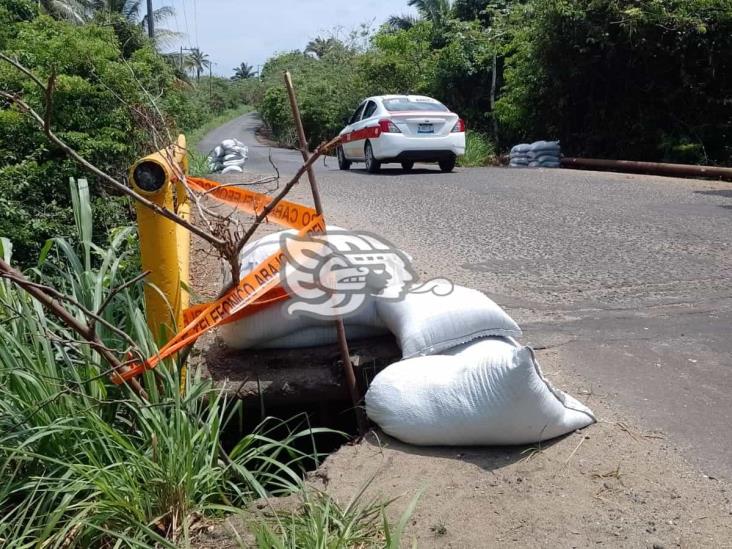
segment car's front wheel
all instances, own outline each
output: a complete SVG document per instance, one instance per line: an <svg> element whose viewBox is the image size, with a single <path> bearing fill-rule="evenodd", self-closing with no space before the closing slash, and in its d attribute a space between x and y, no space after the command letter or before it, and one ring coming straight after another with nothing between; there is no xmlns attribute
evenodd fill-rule
<svg viewBox="0 0 732 549"><path fill-rule="evenodd" d="M337 149L337 157L339 169L345 171L350 169L351 163L346 157L342 147L338 146Z"/></svg>
<svg viewBox="0 0 732 549"><path fill-rule="evenodd" d="M454 157L447 158L438 162L441 171L446 173L451 171L455 168L456 162L456 157L452 156Z"/></svg>
<svg viewBox="0 0 732 549"><path fill-rule="evenodd" d="M366 142L364 150L366 170L370 173L377 173L380 169L381 165L379 161L374 157L373 150L370 142Z"/></svg>
<svg viewBox="0 0 732 549"><path fill-rule="evenodd" d="M404 171L410 171L413 169L414 163L413 161L403 161L402 163L401 161L401 166Z"/></svg>

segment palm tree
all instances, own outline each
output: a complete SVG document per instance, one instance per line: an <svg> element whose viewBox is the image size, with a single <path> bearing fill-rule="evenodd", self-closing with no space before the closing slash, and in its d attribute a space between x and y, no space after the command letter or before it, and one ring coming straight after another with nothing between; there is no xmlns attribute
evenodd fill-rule
<svg viewBox="0 0 732 549"><path fill-rule="evenodd" d="M143 0L39 0L40 4L48 14L58 19L64 19L81 24L100 16L105 17L115 16L120 17L131 25L138 25L147 28L147 16ZM155 42L160 43L180 35L165 28L157 28L158 24L173 16L176 12L172 6L166 5L154 10L152 16L156 26L155 35Z"/></svg>
<svg viewBox="0 0 732 549"><path fill-rule="evenodd" d="M408 5L417 9L418 17L408 15L394 16L390 17L386 24L389 29L395 31L408 29L415 25L419 20L426 20L431 22L436 25L440 24L449 17L451 8L451 0L408 0Z"/></svg>
<svg viewBox="0 0 732 549"><path fill-rule="evenodd" d="M238 67L234 68L234 74L231 78L231 80L243 80L251 78L255 76L255 72L254 67L243 62Z"/></svg>
<svg viewBox="0 0 732 549"><path fill-rule="evenodd" d="M210 62L208 58L208 54L203 53L199 48L193 48L187 57L185 64L186 64L187 68L195 72L197 82L200 81L200 76L203 71L210 66Z"/></svg>
<svg viewBox="0 0 732 549"><path fill-rule="evenodd" d="M305 48L304 52L313 54L316 58L321 59L330 52L342 45L338 39L334 37L326 38L318 37L309 42Z"/></svg>

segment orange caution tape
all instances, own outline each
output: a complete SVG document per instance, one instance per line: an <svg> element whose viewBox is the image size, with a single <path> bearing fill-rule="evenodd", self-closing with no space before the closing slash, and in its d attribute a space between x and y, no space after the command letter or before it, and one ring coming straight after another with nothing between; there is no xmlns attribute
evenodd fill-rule
<svg viewBox="0 0 732 549"><path fill-rule="evenodd" d="M290 296L282 286L277 286L270 290L259 299L253 302L246 308L238 312L223 320L220 324L225 324L237 321L269 307L278 302L288 299ZM183 311L183 321L186 325L191 323L196 318L206 310L210 303L204 303L191 306Z"/></svg>
<svg viewBox="0 0 732 549"><path fill-rule="evenodd" d="M209 303L192 307L183 312L185 327L179 332L154 356L141 363L132 364L125 372L111 374L113 383L121 384L157 366L160 362L192 343L207 331L221 324L241 318L288 297L286 291L278 286L280 273L284 265L284 251L278 250L241 279L237 285L219 299ZM191 188L200 192L206 192L216 199L248 213L255 214L261 212L272 199L266 195L235 187L224 187L215 182L200 178L188 177L187 182ZM313 208L282 200L267 218L279 224L297 229L300 236L325 232L325 221ZM300 244L294 244L294 253L298 253Z"/></svg>
<svg viewBox="0 0 732 549"><path fill-rule="evenodd" d="M201 192L205 192L219 201L251 214L259 214L273 200L270 196L237 187L223 187L218 183L201 178L187 177L187 183L191 189ZM267 218L277 224L296 229L301 229L309 225L318 214L313 208L288 201L281 200Z"/></svg>

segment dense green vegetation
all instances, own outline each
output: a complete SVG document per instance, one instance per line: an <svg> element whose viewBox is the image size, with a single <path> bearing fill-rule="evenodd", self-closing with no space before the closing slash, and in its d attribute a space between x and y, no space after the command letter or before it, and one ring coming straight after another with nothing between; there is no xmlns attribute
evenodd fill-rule
<svg viewBox="0 0 732 549"><path fill-rule="evenodd" d="M179 57L160 55L136 22L126 19L133 16L134 2L120 3L127 11L114 16L105 11L105 20L87 12L84 16L85 24L50 17L47 10L39 11L37 2L28 0L0 0L0 51L23 64L45 83L52 73L56 75L51 126L55 133L97 166L118 178L124 178L129 165L141 155L164 146L177 132L194 130L218 115L241 107L246 97L246 82L233 82L227 79L202 77L198 83L186 77L185 69L200 75L198 64L206 60L186 58L182 68ZM0 100L0 236L12 236L15 246L15 260L23 266L34 265L46 240L51 237L63 237L74 233L67 181L69 177L79 175L80 168L49 143L36 123L6 100ZM92 179L94 218L99 242L103 242L112 229L131 222L132 210L126 199L109 195L105 187ZM45 103L42 91L30 78L8 63L0 60L0 90L20 96L42 114ZM60 9L62 3L56 2L48 5Z"/></svg>
<svg viewBox="0 0 732 549"><path fill-rule="evenodd" d="M294 141L279 73L290 68L298 88L304 122L312 145L334 135L342 126L342 121L366 95L389 93L423 93L437 97L467 120L467 127L489 137L497 150L504 151L519 140L560 139L566 155L662 161L732 164L732 79L726 77L732 67L732 3L720 0L410 0L419 11L419 17L394 16L364 44L355 40L321 39L312 42L303 50L276 55L266 63L259 107L275 136L285 143Z"/></svg>
<svg viewBox="0 0 732 549"><path fill-rule="evenodd" d="M303 467L320 459L314 446L321 430L298 427L298 417L288 427L271 418L224 450L222 440L226 427L241 420L240 404L229 403L224 395L198 376L189 376L185 397L180 395L177 366L171 361L144 376L149 395L145 400L126 386L116 387L107 382L108 365L84 340L8 279L0 278L0 527L0 546L8 548L42 546L63 548L114 547L190 547L195 524L238 510L254 499L301 491ZM143 313L141 282L117 291L125 281L125 264L135 258L136 244L131 227L114 232L104 246L94 244L91 201L86 181L71 184L75 230L74 239L55 238L46 245L38 268L26 273L37 283L51 285L74 301L65 305L79 320L85 317L80 307L96 311L105 303L95 329L103 344L123 357L132 344L148 357L156 350ZM359 505L357 499L344 509L322 496L315 501L305 493L303 509L278 523L252 524L261 548L290 547L290 537L356 541L372 547L391 539L389 547L397 547L406 517L394 529L383 516L384 504ZM0 238L0 259L12 262L12 242ZM350 542L297 547L351 547ZM285 532L277 529L288 520L294 525Z"/></svg>

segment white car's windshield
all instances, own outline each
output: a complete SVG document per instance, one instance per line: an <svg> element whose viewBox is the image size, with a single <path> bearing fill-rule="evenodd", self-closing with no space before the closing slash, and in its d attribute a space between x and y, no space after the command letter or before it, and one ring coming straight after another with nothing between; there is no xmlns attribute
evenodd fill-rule
<svg viewBox="0 0 732 549"><path fill-rule="evenodd" d="M390 112L403 111L448 111L447 107L440 103L434 100L421 99L412 100L406 97L401 98L392 98L383 100L384 107Z"/></svg>

